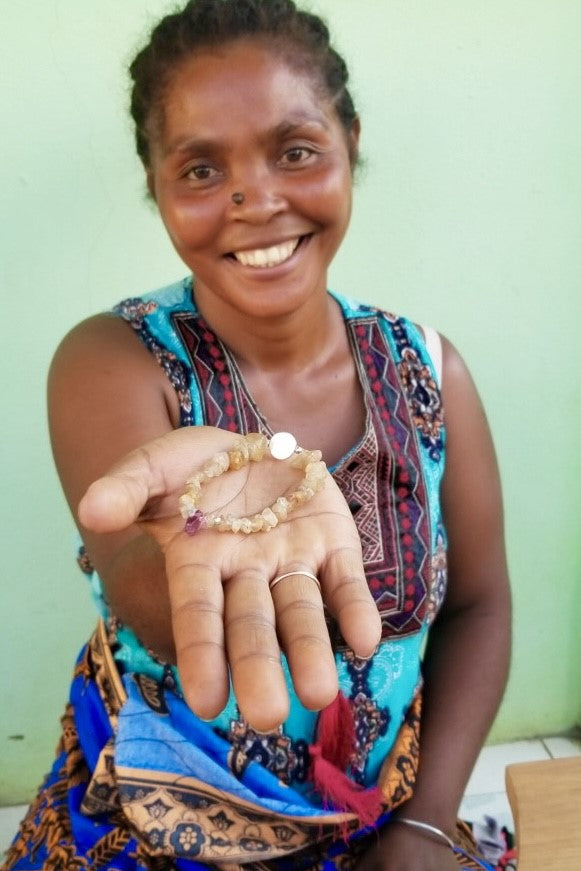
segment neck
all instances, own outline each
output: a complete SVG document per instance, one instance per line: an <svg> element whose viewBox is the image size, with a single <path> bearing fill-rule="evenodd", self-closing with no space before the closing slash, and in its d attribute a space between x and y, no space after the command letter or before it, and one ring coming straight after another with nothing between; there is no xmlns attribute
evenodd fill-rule
<svg viewBox="0 0 581 871"><path fill-rule="evenodd" d="M195 284L196 306L208 325L229 349L244 369L256 369L265 372L300 371L321 360L322 356L332 354L345 334L342 316L338 305L328 293L314 294L297 309L287 313L261 316L255 313L249 314L235 310L225 302L207 291L203 286Z"/></svg>

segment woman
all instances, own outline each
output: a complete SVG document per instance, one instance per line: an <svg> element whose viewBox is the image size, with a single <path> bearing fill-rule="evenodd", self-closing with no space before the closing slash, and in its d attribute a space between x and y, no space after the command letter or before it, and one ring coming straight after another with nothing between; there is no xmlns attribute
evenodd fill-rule
<svg viewBox="0 0 581 871"><path fill-rule="evenodd" d="M347 88L347 72L321 21L284 0L196 0L160 22L133 64L132 112L148 185L174 246L193 277L86 321L68 335L54 357L49 384L51 434L59 475L84 539L83 563L93 581L104 619L77 665L58 758L14 843L5 868L341 868L450 871L466 859L455 821L467 779L501 697L508 663L510 609L497 467L484 413L463 362L449 342L404 320L327 292L327 271L348 227L360 125ZM305 451L296 455L300 470L265 454L276 432L291 432ZM186 531L177 507L185 487ZM318 449L333 475L321 472Z"/></svg>

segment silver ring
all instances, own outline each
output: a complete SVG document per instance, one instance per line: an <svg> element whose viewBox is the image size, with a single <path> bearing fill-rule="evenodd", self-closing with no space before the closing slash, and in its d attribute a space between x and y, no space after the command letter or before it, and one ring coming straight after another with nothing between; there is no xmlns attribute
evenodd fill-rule
<svg viewBox="0 0 581 871"><path fill-rule="evenodd" d="M300 570L287 572L277 576L269 582L269 589L272 593L273 588L281 581L289 577L296 576L303 576L313 581L317 586L320 592L321 588L319 580L314 574L308 571Z"/></svg>

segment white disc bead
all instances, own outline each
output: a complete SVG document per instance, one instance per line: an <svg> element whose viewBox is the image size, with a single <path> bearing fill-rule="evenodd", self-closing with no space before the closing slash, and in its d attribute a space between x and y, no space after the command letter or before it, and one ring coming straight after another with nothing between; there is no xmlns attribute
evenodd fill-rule
<svg viewBox="0 0 581 871"><path fill-rule="evenodd" d="M269 449L273 458L280 460L285 460L291 458L297 447L297 440L291 433L285 432L278 432L273 435L269 443Z"/></svg>

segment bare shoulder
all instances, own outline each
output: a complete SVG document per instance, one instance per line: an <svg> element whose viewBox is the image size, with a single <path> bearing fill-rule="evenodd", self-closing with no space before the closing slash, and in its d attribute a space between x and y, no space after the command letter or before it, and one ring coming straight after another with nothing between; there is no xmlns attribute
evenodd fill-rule
<svg viewBox="0 0 581 871"><path fill-rule="evenodd" d="M99 362L98 371L106 373L112 371L116 363L122 360L127 364L137 366L144 366L152 362L151 357L139 341L128 324L120 318L112 314L102 313L90 317L76 325L62 340L55 353L50 370L49 379L66 375L84 374L88 368L94 373L94 363ZM74 364L72 371L70 364Z"/></svg>
<svg viewBox="0 0 581 871"><path fill-rule="evenodd" d="M175 426L178 422L177 400L165 375L153 357L142 344L130 326L120 318L110 314L98 314L79 323L63 338L54 355L49 372L48 385L49 413L66 397L67 403L90 398L95 401L102 390L106 391L110 401L128 390L138 402L142 396L150 401L155 395L163 396Z"/></svg>
<svg viewBox="0 0 581 871"><path fill-rule="evenodd" d="M474 442L470 447L469 442L476 439L483 448L485 442L492 451L492 439L485 411L473 377L465 361L455 346L445 337L441 335L442 351L442 397L448 437L453 443L450 447L456 447L461 441L469 452L479 447Z"/></svg>

